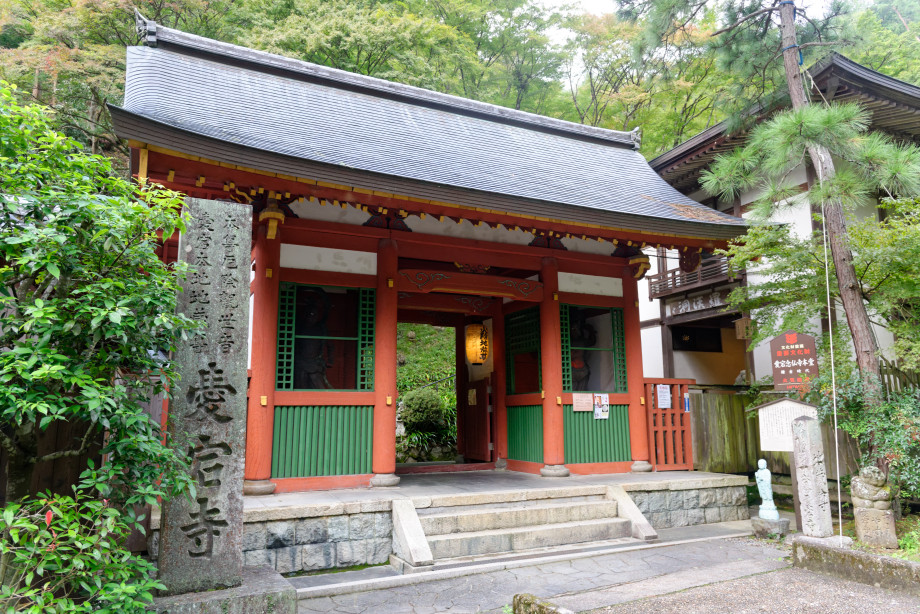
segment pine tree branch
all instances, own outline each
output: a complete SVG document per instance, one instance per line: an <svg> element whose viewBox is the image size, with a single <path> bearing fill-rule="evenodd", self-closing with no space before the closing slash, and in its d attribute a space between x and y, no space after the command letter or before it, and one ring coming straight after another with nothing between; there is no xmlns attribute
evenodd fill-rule
<svg viewBox="0 0 920 614"><path fill-rule="evenodd" d="M734 23L711 34L710 37L714 37L726 32L733 30L745 22L759 15L781 10L779 6L774 6L761 9L747 15Z"/></svg>

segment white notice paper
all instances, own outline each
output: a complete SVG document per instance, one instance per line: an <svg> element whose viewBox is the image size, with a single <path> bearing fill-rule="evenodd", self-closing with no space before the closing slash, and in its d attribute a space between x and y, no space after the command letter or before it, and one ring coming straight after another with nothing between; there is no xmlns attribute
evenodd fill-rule
<svg viewBox="0 0 920 614"><path fill-rule="evenodd" d="M667 384L656 384L657 404L657 409L668 409L672 408L671 387Z"/></svg>
<svg viewBox="0 0 920 614"><path fill-rule="evenodd" d="M593 411L594 395L589 393L575 393L572 395L573 399L573 412L588 412Z"/></svg>
<svg viewBox="0 0 920 614"><path fill-rule="evenodd" d="M594 415L595 419L603 419L605 420L609 418L609 395L605 393L603 394L594 394Z"/></svg>

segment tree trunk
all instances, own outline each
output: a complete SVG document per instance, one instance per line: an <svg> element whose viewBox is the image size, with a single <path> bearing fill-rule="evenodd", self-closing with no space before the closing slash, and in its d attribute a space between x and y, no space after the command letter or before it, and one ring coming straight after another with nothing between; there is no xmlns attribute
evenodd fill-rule
<svg viewBox="0 0 920 614"><path fill-rule="evenodd" d="M32 475L34 465L28 462L24 457L17 455L9 455L7 458L6 475L5 502L8 504L18 500L29 495Z"/></svg>
<svg viewBox="0 0 920 614"><path fill-rule="evenodd" d="M5 498L4 503L8 504L30 495L31 485L35 464L30 461L30 457L34 457L37 450L37 441L33 434L20 429L17 435L17 444L19 448L17 452L7 451L5 472L5 488L3 494Z"/></svg>
<svg viewBox="0 0 920 614"><path fill-rule="evenodd" d="M823 212L826 231L829 238L831 254L834 262L841 298L853 341L858 368L867 386L868 396L877 398L879 391L880 366L877 343L871 329L870 321L853 262L842 204L837 198L823 203ZM795 7L791 4L783 4L780 10L784 68L793 109L800 109L811 103L806 95L798 65L799 55L795 27ZM833 180L835 169L830 152L824 147L817 146L807 148L818 182Z"/></svg>

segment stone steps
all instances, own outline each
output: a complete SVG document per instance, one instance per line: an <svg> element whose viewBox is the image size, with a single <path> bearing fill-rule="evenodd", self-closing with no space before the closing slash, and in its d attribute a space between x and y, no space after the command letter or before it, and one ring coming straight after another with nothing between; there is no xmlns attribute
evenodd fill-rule
<svg viewBox="0 0 920 614"><path fill-rule="evenodd" d="M567 522L474 531L427 536L428 543L435 561L463 557L509 552L518 552L547 547L607 540L630 537L631 531L631 521L620 518L601 518L596 519Z"/></svg>
<svg viewBox="0 0 920 614"><path fill-rule="evenodd" d="M462 509L450 508L437 508L419 513L419 518L426 535L430 537L438 535L547 525L589 520L617 518L617 505L615 501L600 500L596 501L555 500L551 502L518 502L495 506L466 506Z"/></svg>
<svg viewBox="0 0 920 614"><path fill-rule="evenodd" d="M553 504L579 504L587 502L598 502L607 501L605 493L595 494L581 494L551 497L524 499L512 498L518 493L508 493L505 500L501 497L492 497L487 501L475 501L465 504L451 505L433 504L429 507L417 509L419 516L438 515L448 511L459 513L470 511L481 511L485 509L513 509L525 506Z"/></svg>

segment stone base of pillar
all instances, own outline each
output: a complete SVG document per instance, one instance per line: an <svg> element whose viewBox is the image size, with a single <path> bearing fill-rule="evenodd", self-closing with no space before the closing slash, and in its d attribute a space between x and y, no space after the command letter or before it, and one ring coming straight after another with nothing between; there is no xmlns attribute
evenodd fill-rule
<svg viewBox="0 0 920 614"><path fill-rule="evenodd" d="M394 474L375 474L370 480L370 487L394 487L398 485L400 481L400 478Z"/></svg>
<svg viewBox="0 0 920 614"><path fill-rule="evenodd" d="M507 469L507 459L502 458L498 458L495 462L495 469L498 470L503 470Z"/></svg>
<svg viewBox="0 0 920 614"><path fill-rule="evenodd" d="M263 496L273 494L277 485L269 480L243 480L243 496Z"/></svg>
<svg viewBox="0 0 920 614"><path fill-rule="evenodd" d="M632 464L631 468L631 472L638 473L650 472L653 471L653 466L647 461L641 460L637 460Z"/></svg>
<svg viewBox="0 0 920 614"><path fill-rule="evenodd" d="M563 465L546 465L540 469L540 474L544 477L568 477L570 473L569 469Z"/></svg>

